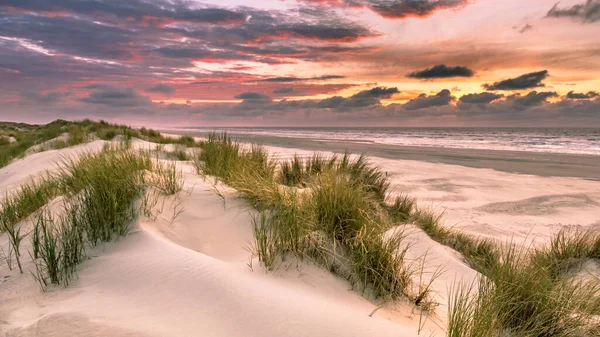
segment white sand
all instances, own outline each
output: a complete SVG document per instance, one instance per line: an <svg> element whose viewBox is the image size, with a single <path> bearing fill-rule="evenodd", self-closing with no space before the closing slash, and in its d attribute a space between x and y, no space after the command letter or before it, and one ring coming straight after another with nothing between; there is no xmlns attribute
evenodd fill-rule
<svg viewBox="0 0 600 337"><path fill-rule="evenodd" d="M351 290L347 282L309 264L291 261L280 265L277 271L267 274L254 258L249 268L250 254L246 248L252 240L251 209L227 187L204 181L196 175L190 164L180 164L187 181L179 196L163 200L155 206L162 211L155 220L143 219L135 227L133 233L117 242L89 252L90 259L81 265L78 278L67 288L52 288L46 293L41 293L30 272L20 275L0 261L0 336L417 336L420 315L407 304L398 303L379 310L370 318L369 314L378 307ZM445 210L445 223L475 234L497 238L538 236L546 239L550 233L568 224L587 226L597 224L600 207L600 183L568 178L545 178L448 165L372 158L387 171L398 189L417 197L421 203ZM432 273L441 265L446 272L432 284L436 297L442 304L437 310L437 317L430 317L420 335L442 335L446 312L447 290L456 279L472 280L478 275L464 263L459 254L433 241L416 228L408 228L413 245L408 256L416 261L425 256L427 273ZM99 150L104 142L96 141L79 147L33 154L0 170L0 191L12 190L30 176L53 168L61 158L86 150ZM299 150L268 148L282 157L309 153ZM155 144L135 140L136 148L155 149ZM34 269L25 252L25 271ZM1 235L0 246L6 251L7 237ZM226 196L224 201L213 192L216 187ZM181 210L181 214L173 221L173 216Z"/></svg>

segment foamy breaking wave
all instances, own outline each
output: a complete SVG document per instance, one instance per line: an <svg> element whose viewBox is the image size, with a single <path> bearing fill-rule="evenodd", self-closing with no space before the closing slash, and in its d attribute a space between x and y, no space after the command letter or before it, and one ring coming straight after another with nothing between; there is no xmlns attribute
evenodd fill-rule
<svg viewBox="0 0 600 337"><path fill-rule="evenodd" d="M553 153L600 155L600 129L579 129L575 128L553 129L531 129L487 128L222 128L221 130L236 134L308 138L312 139L357 142L361 143L368 142L392 145L405 146L434 147L468 149L497 150ZM209 130L207 129L193 129L197 130Z"/></svg>

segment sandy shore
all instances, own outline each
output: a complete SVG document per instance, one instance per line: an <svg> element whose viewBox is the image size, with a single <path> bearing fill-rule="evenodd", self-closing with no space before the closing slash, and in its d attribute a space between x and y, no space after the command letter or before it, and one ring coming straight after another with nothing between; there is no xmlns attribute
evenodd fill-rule
<svg viewBox="0 0 600 337"><path fill-rule="evenodd" d="M418 315L409 305L400 303L388 308L382 308L370 316L378 306L350 289L348 282L310 264L297 261L287 261L274 272L267 274L247 249L253 240L252 227L252 209L230 188L201 179L190 162L178 162L180 169L184 172L185 184L182 193L157 202L154 219L142 218L134 225L132 233L115 243L103 245L88 252L88 260L80 266L77 279L66 287L50 287L46 293L40 291L31 271L36 269L30 259L24 258L24 274L9 270L5 262L0 260L0 336L136 336L220 336L224 337L273 336L418 336ZM102 146L102 140L76 147L33 154L0 169L0 191L11 191L31 176L55 169L57 162L85 151L98 151ZM441 322L432 318L425 324L424 331L440 331ZM153 149L155 144L135 140L133 145L142 149ZM8 237L0 234L0 248L6 252L8 248ZM28 237L20 247L25 255L32 249ZM30 231L32 225L27 220L21 223L24 232ZM51 203L53 209L61 210L60 197ZM469 270L458 257L453 257L454 262ZM215 193L215 188L221 190L224 200Z"/></svg>
<svg viewBox="0 0 600 337"><path fill-rule="evenodd" d="M185 187L179 195L160 203L160 216L153 220L143 218L135 225L133 233L118 242L95 249L81 266L78 279L67 288L58 287L42 294L30 273L19 274L0 262L0 336L279 336L418 336L420 315L410 304L400 302L380 309L370 316L378 306L350 289L348 282L307 263L288 261L271 273L266 273L246 249L252 240L252 210L232 189L198 177L191 163L179 162L185 176ZM480 236L501 240L525 240L531 238L544 242L553 233L568 226L588 228L600 226L600 182L567 176L574 175L594 179L594 174L584 174L598 162L584 156L573 156L590 166L579 167L561 155L535 155L528 159L526 154L516 153L502 164L499 154L490 154L482 163L472 154L435 149L416 151L405 159L398 151L370 144L353 144L352 151L372 154L371 160L388 172L395 193L407 193L417 198L420 207L431 207L444 213L444 225ZM422 328L421 335L443 335L446 321L448 290L456 280L472 281L479 274L466 264L458 253L432 240L418 229L412 228L409 235L413 243L409 257L427 256L425 270L431 274L441 266L445 272L432 285L439 306ZM84 150L99 150L104 142L97 141L76 147L33 154L0 169L0 191L12 190L30 176L55 168L55 162ZM277 146L267 146L267 150L277 158L289 158L296 154L307 156L313 154L310 150L343 151L346 145L335 142L263 138L262 143L277 142ZM154 148L154 144L136 140L134 146L145 149ZM538 175L510 173L521 167ZM7 249L7 235L0 235L0 248ZM553 177L557 171L564 172L567 177ZM215 194L214 188L221 190L224 200ZM31 270L34 266L29 261L24 270ZM554 161L565 163L554 168ZM568 175L568 166L576 170ZM172 217L183 210L176 219Z"/></svg>
<svg viewBox="0 0 600 337"><path fill-rule="evenodd" d="M231 134L237 139L246 142L254 142L266 145L287 148L320 151L363 153L367 155L381 158L401 160L410 160L457 165L476 168L489 168L500 171L544 176L573 177L600 181L600 156L550 153L540 153L509 151L462 149L404 146L380 144L369 142L350 142L334 140L324 140L254 135ZM207 132L176 131L168 129L167 133L178 134L183 134L201 137L205 136Z"/></svg>

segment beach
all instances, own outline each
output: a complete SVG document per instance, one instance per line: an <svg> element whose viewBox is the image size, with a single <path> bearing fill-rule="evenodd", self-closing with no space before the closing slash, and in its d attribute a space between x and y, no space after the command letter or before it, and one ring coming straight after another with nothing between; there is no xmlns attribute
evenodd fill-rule
<svg viewBox="0 0 600 337"><path fill-rule="evenodd" d="M448 320L448 303L452 286L460 282L471 285L480 276L459 253L435 241L417 226L407 225L407 239L411 242L406 259L422 262L423 276L428 277L442 271L431 283L432 297L437 304L433 312L424 314L403 300L385 304L365 298L345 280L307 261L285 260L275 270L267 272L251 252L255 211L235 190L212 178L199 176L191 162L181 161L176 163L185 180L182 191L155 204L156 218L141 217L133 226L131 233L117 242L100 245L88 253L88 259L81 265L77 279L67 287L54 287L42 293L30 272L19 274L0 263L0 330L3 336L198 336L393 336L444 335ZM403 194L416 198L419 207L441 214L443 227L499 243L505 242L546 244L555 233L568 228L593 229L600 227L600 184L597 170L599 162L595 156L411 147L292 138L239 136L238 140L262 143L272 159L282 161L298 156L309 157L317 150L326 156L346 151L369 154L369 161L383 170L391 183L391 197ZM31 154L0 169L0 192L13 190L29 178L56 169L56 163L68 156L78 156L84 151L100 151L106 142L98 140L70 148ZM134 149L151 150L159 144L133 139ZM5 252L8 247L8 238L3 234L0 244ZM25 270L34 270L32 262L26 262ZM32 223L24 220L23 225L28 231ZM165 145L164 151L173 151L173 145ZM50 203L59 206L60 198ZM593 273L596 267L593 263L589 272Z"/></svg>
<svg viewBox="0 0 600 337"><path fill-rule="evenodd" d="M370 156L395 160L409 160L456 165L475 168L488 168L500 171L543 176L572 177L594 180L600 180L600 156L594 155L519 151L472 149L392 145L359 140L347 140L302 138L296 137L284 137L264 135L238 134L233 131L232 135L240 141L260 144L291 149L301 149L315 151L324 151L340 153L347 151L358 154L362 153ZM170 128L166 133L182 134L200 137L206 136L207 132L193 131L176 131Z"/></svg>

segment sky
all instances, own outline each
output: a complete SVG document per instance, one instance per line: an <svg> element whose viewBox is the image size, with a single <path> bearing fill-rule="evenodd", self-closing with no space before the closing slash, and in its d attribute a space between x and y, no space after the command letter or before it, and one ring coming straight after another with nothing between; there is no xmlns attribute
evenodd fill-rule
<svg viewBox="0 0 600 337"><path fill-rule="evenodd" d="M367 0L273 0L259 1L227 0L211 1L171 0L0 0L0 120L44 123L57 119L101 119L114 122L155 127L180 126L331 126L448 127L600 127L600 0Z"/></svg>

